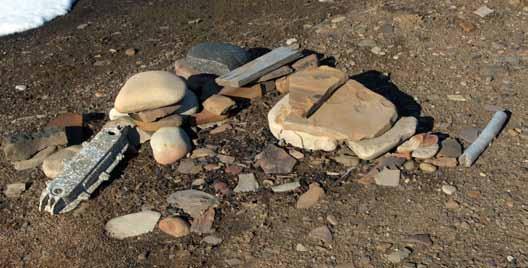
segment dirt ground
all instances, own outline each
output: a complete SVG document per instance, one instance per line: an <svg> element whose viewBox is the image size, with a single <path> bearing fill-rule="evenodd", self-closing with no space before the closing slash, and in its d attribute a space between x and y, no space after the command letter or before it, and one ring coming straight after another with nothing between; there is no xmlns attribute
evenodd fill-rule
<svg viewBox="0 0 528 268"><path fill-rule="evenodd" d="M471 1L455 0L433 1L406 0L382 1L377 0L321 2L297 0L244 0L130 1L80 0L69 15L56 19L39 29L0 38L0 134L42 127L59 112L105 113L112 107L115 96L127 77L144 70L167 69L195 43L208 40L229 42L249 48L281 46L289 38L296 38L303 47L323 54L351 75L373 82L370 87L393 97L401 112L420 116L434 131L456 136L463 127L483 127L491 117L490 105L507 108L512 115L505 130L472 168L443 169L429 175L420 171L405 171L402 185L394 188L358 184L359 173L372 164L365 161L347 177L331 176L326 172L344 172L346 168L332 161L333 153L304 151L305 157L287 177L267 175L253 165L255 156L268 144L277 142L267 128L266 113L281 96L272 91L230 120L234 128L213 136L206 130L198 131L198 142L203 145L217 145L224 154L231 155L260 181L269 180L279 183L300 179L303 187L299 192L278 194L266 189L250 194L239 194L223 199L214 226L223 243L216 247L206 246L196 234L180 239L172 238L158 231L122 241L107 237L103 227L110 218L150 208L169 216L166 197L174 191L190 188L193 179L206 179L205 192L213 192L211 182L221 179L234 188L237 178L220 170L203 172L195 176L178 174L175 167L160 167L153 161L150 147L146 144L124 166L121 174L73 213L57 216L38 211L37 203L47 179L40 170L16 172L2 154L0 161L0 191L9 183L28 182L31 186L16 200L0 195L0 267L333 267L344 264L352 267L528 267L528 90L528 1ZM327 195L316 207L304 210L294 208L296 199L312 181L320 181ZM306 235L311 229L325 224L330 225L334 238L330 243L315 242ZM390 264L385 255L403 247L411 248L412 254L399 264ZM433 245L408 242L407 235L430 234ZM482 18L472 12L484 4L493 9L494 13ZM439 189L446 184L454 185L459 190L450 197ZM138 48L138 55L130 57L123 52L128 48ZM462 95L466 101L451 101L446 95ZM333 227L325 219L332 214L339 222ZM447 208L445 203L457 201L458 208ZM14 88L20 84L29 86L24 92ZM296 251L297 243L305 246L308 251ZM521 135L507 130L520 129ZM202 19L196 24L187 22Z"/></svg>

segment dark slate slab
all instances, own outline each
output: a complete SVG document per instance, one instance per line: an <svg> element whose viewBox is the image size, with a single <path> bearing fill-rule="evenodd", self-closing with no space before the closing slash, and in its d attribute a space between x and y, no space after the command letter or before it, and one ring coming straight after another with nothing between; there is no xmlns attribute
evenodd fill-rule
<svg viewBox="0 0 528 268"><path fill-rule="evenodd" d="M204 43L200 43L192 47L187 54L186 58L186 62L192 66L193 68L202 73L215 74L219 76L226 74L244 64L250 60L250 54L244 49L238 46L226 43L212 42L206 42Z"/></svg>

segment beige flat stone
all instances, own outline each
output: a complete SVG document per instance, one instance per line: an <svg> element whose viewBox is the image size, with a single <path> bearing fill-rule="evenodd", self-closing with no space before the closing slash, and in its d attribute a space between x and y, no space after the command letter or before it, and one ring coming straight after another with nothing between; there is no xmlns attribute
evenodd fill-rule
<svg viewBox="0 0 528 268"><path fill-rule="evenodd" d="M176 111L182 107L181 105L177 104L175 105L174 105L148 110L130 114L130 117L135 120L145 122L152 122L169 115L176 112Z"/></svg>
<svg viewBox="0 0 528 268"><path fill-rule="evenodd" d="M285 117L284 126L286 130L304 131L315 135L324 136L340 140L347 140L358 141L364 139L374 138L384 133L391 128L398 116L395 105L380 95L368 89L358 82L350 79L347 83L337 90L333 94L313 115L308 118L304 118L293 113ZM290 105L291 101L292 92L290 93Z"/></svg>
<svg viewBox="0 0 528 268"><path fill-rule="evenodd" d="M379 137L358 141L348 141L346 142L349 148L360 158L366 160L371 160L383 154L397 146L409 138L415 133L417 124L417 119L413 117L404 117L397 121L391 129Z"/></svg>
<svg viewBox="0 0 528 268"><path fill-rule="evenodd" d="M320 67L307 69L294 73L288 77L289 90L290 94L290 99L289 103L295 114L305 117L320 107L333 93L337 89L347 81L348 77L344 72L334 68L326 66L322 66Z"/></svg>
<svg viewBox="0 0 528 268"><path fill-rule="evenodd" d="M280 140L283 140L287 143L298 148L312 150L334 151L337 146L337 140L329 137L313 135L309 133L302 131L286 130L283 125L285 116L290 113L289 100L289 95L285 95L268 113L268 122L270 130L274 137Z"/></svg>

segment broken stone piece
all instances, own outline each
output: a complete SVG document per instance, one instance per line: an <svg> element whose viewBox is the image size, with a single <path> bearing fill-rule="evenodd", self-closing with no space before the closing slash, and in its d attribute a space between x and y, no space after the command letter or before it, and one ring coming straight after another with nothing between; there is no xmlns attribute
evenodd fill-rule
<svg viewBox="0 0 528 268"><path fill-rule="evenodd" d="M226 115L217 115L204 109L199 113L192 115L190 124L193 126L198 126L211 123L223 121L229 117Z"/></svg>
<svg viewBox="0 0 528 268"><path fill-rule="evenodd" d="M256 84L250 87L223 87L218 94L225 96L236 98L239 98L251 100L259 98L263 96L263 92L262 85L260 84Z"/></svg>
<svg viewBox="0 0 528 268"><path fill-rule="evenodd" d="M310 238L323 241L326 242L331 242L333 238L332 234L328 227L326 226L320 226L310 231L309 236Z"/></svg>
<svg viewBox="0 0 528 268"><path fill-rule="evenodd" d="M209 207L205 212L198 216L193 218L190 231L194 233L203 234L210 233L214 232L212 227L214 222L215 214L215 210L213 207Z"/></svg>
<svg viewBox="0 0 528 268"><path fill-rule="evenodd" d="M202 170L202 166L195 164L193 160L191 159L182 159L179 164L177 171L182 174L189 174L194 175L200 173Z"/></svg>
<svg viewBox="0 0 528 268"><path fill-rule="evenodd" d="M14 165L15 170L25 170L37 167L50 155L54 153L57 149L57 147L55 146L51 146L44 149L36 154L31 158L27 160L17 161L13 163Z"/></svg>
<svg viewBox="0 0 528 268"><path fill-rule="evenodd" d="M225 114L235 106L235 102L230 98L225 96L219 95L212 95L203 102L202 104L205 110L217 115L223 115Z"/></svg>
<svg viewBox="0 0 528 268"><path fill-rule="evenodd" d="M281 94L285 94L289 93L289 86L288 77L283 77L275 81L275 84L277 91L281 93Z"/></svg>
<svg viewBox="0 0 528 268"><path fill-rule="evenodd" d="M293 191L297 189L301 186L299 182L297 181L288 183L278 185L271 187L272 191L276 193L279 193Z"/></svg>
<svg viewBox="0 0 528 268"><path fill-rule="evenodd" d="M302 194L297 201L296 206L296 208L303 209L312 207L319 202L319 200L323 198L325 193L318 183L310 183L308 191Z"/></svg>
<svg viewBox="0 0 528 268"><path fill-rule="evenodd" d="M439 153L438 151L437 157L458 158L462 153L462 147L460 143L455 139L451 138L447 138L441 142L440 147L441 147Z"/></svg>
<svg viewBox="0 0 528 268"><path fill-rule="evenodd" d="M11 183L13 184L8 184L5 190L4 191L4 195L8 198L17 198L25 191L27 186L26 183Z"/></svg>
<svg viewBox="0 0 528 268"><path fill-rule="evenodd" d="M259 82L263 82L279 78L287 75L293 72L293 69L288 66L283 66L261 77L258 81Z"/></svg>
<svg viewBox="0 0 528 268"><path fill-rule="evenodd" d="M385 168L375 175L375 183L378 185L382 186L395 187L399 185L400 175L401 171L398 169L391 169Z"/></svg>
<svg viewBox="0 0 528 268"><path fill-rule="evenodd" d="M290 96L289 103L294 113L295 114L302 117L308 117L320 107L339 87L345 83L348 77L344 72L334 68L326 66L322 66L317 68L304 70L293 74L288 77L289 88Z"/></svg>
<svg viewBox="0 0 528 268"><path fill-rule="evenodd" d="M181 190L183 191L178 191L170 195L167 199L168 203L175 207L180 208L194 218L200 217L207 209L217 207L219 203L218 199L214 196L205 192L196 190Z"/></svg>
<svg viewBox="0 0 528 268"><path fill-rule="evenodd" d="M458 161L457 158L439 157L441 158L430 159L426 159L425 162L431 164L435 166L442 167L455 167L458 165Z"/></svg>
<svg viewBox="0 0 528 268"><path fill-rule="evenodd" d="M42 164L42 170L48 178L55 178L63 171L65 162L71 159L81 150L82 146L78 145L74 145L76 146L71 146L60 150L54 153L45 159Z"/></svg>
<svg viewBox="0 0 528 268"><path fill-rule="evenodd" d="M175 62L174 67L175 73L176 75L186 79L188 81L190 77L194 75L199 75L200 73L199 71L194 69L189 63L187 63L185 59L180 59L176 61Z"/></svg>
<svg viewBox="0 0 528 268"><path fill-rule="evenodd" d="M163 219L159 222L158 226L161 231L173 237L177 238L186 236L190 234L190 229L189 225L186 221L181 218L177 217L170 217Z"/></svg>
<svg viewBox="0 0 528 268"><path fill-rule="evenodd" d="M395 123L391 129L379 137L358 141L348 141L346 142L349 148L360 158L366 160L371 160L383 154L397 146L405 140L412 136L415 133L417 124L417 119L413 117L403 117Z"/></svg>
<svg viewBox="0 0 528 268"><path fill-rule="evenodd" d="M287 174L291 172L297 161L285 151L283 149L269 143L261 153L256 156L257 164L263 169L266 174Z"/></svg>
<svg viewBox="0 0 528 268"><path fill-rule="evenodd" d="M53 127L51 128L46 128L37 132L31 133L19 133L7 136L2 144L5 155L8 160L17 161L29 159L31 156L47 147L52 146L64 145L68 143L68 140L65 128L59 128Z"/></svg>
<svg viewBox="0 0 528 268"><path fill-rule="evenodd" d="M136 213L130 214L114 218L107 222L105 226L105 229L108 233L110 237L118 239L123 239L140 235L150 232L152 232L161 215L159 212L151 211L144 211Z"/></svg>
<svg viewBox="0 0 528 268"><path fill-rule="evenodd" d="M302 149L315 150L332 151L336 149L338 141L334 138L324 136L314 135L304 131L289 130L284 128L284 117L290 113L290 108L288 103L289 95L286 95L278 102L275 105L268 113L268 122L270 130L274 137L279 140L283 140L287 143Z"/></svg>
<svg viewBox="0 0 528 268"><path fill-rule="evenodd" d="M258 190L259 186L258 182L255 177L253 173L248 173L246 174L242 174L238 175L239 179L237 186L234 189L233 191L238 193L241 192L253 192Z"/></svg>
<svg viewBox="0 0 528 268"><path fill-rule="evenodd" d="M165 117L175 112L182 107L181 105L177 104L173 105L154 109L142 111L136 113L132 113L131 112L130 117L137 121L146 122L152 122L164 117Z"/></svg>
<svg viewBox="0 0 528 268"><path fill-rule="evenodd" d="M292 68L297 71L299 71L311 68L316 68L319 66L319 62L318 58L316 54L311 54L307 56L298 60L292 64Z"/></svg>
<svg viewBox="0 0 528 268"><path fill-rule="evenodd" d="M389 130L398 117L395 105L380 95L368 89L358 82L350 79L346 84L336 90L333 94L313 115L308 118L303 118L297 115L293 112L286 116L284 120L285 129L292 130L303 131L315 135L329 137L340 140L358 141L377 137ZM291 80L290 76L290 106L293 94Z"/></svg>
<svg viewBox="0 0 528 268"><path fill-rule="evenodd" d="M147 122L135 120L134 121L137 127L145 131L149 132L153 132L157 131L162 128L169 127L180 127L183 123L183 117L177 114L173 114L171 115L160 119L160 120L152 122Z"/></svg>

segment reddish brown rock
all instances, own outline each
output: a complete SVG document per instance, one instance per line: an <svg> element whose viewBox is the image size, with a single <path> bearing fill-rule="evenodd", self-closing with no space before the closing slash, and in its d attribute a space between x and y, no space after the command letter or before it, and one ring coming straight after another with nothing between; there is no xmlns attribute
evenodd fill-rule
<svg viewBox="0 0 528 268"><path fill-rule="evenodd" d="M190 228L188 223L184 220L178 217L167 217L169 218L162 219L159 223L159 229L163 232L167 234L177 238L186 236L190 234Z"/></svg>
<svg viewBox="0 0 528 268"><path fill-rule="evenodd" d="M48 123L47 127L83 127L84 123L83 119L83 115L78 113L65 113L59 115Z"/></svg>
<svg viewBox="0 0 528 268"><path fill-rule="evenodd" d="M256 85L249 87L240 87L236 88L230 87L225 87L220 90L219 94L225 96L236 98L248 99L251 100L262 97L263 96L263 92L262 85L260 84L256 84Z"/></svg>
<svg viewBox="0 0 528 268"><path fill-rule="evenodd" d="M135 113L129 113L130 117L137 121L148 122L152 122L164 117L165 117L177 111L181 106L182 105L177 104L160 108L156 109L148 110Z"/></svg>
<svg viewBox="0 0 528 268"><path fill-rule="evenodd" d="M211 208L207 209L204 213L196 217L192 220L191 228L191 232L201 234L212 233L212 227L214 222L215 214L215 209L211 207Z"/></svg>
<svg viewBox="0 0 528 268"><path fill-rule="evenodd" d="M324 194L324 190L320 187L318 183L311 183L309 186L309 190L301 195L298 200L296 204L296 208L303 209L312 207L319 202L319 200L323 198L325 193Z"/></svg>
<svg viewBox="0 0 528 268"><path fill-rule="evenodd" d="M194 126L199 125L217 122L224 120L229 117L226 115L217 115L206 110L203 110L199 113L195 114L191 116L191 120L190 124Z"/></svg>
<svg viewBox="0 0 528 268"><path fill-rule="evenodd" d="M289 86L288 77L283 77L275 81L276 90L282 94L287 94L289 91Z"/></svg>
<svg viewBox="0 0 528 268"><path fill-rule="evenodd" d="M257 163L263 170L267 174L287 174L291 172L297 161L285 151L283 149L271 144L270 144L256 157Z"/></svg>
<svg viewBox="0 0 528 268"><path fill-rule="evenodd" d="M235 102L233 100L228 97L220 95L212 95L203 102L203 105L204 109L214 114L219 115L223 115L225 114L231 109L235 106Z"/></svg>
<svg viewBox="0 0 528 268"><path fill-rule="evenodd" d="M133 120L136 125L143 130L149 132L154 132L164 127L177 127L181 126L183 122L183 118L179 115L178 114L175 114L168 116L157 121L151 122L146 122L135 120Z"/></svg>
<svg viewBox="0 0 528 268"><path fill-rule="evenodd" d="M319 62L318 58L316 54L312 54L299 60L292 64L293 70L294 68L297 72L298 71L311 68L316 68L319 66Z"/></svg>

